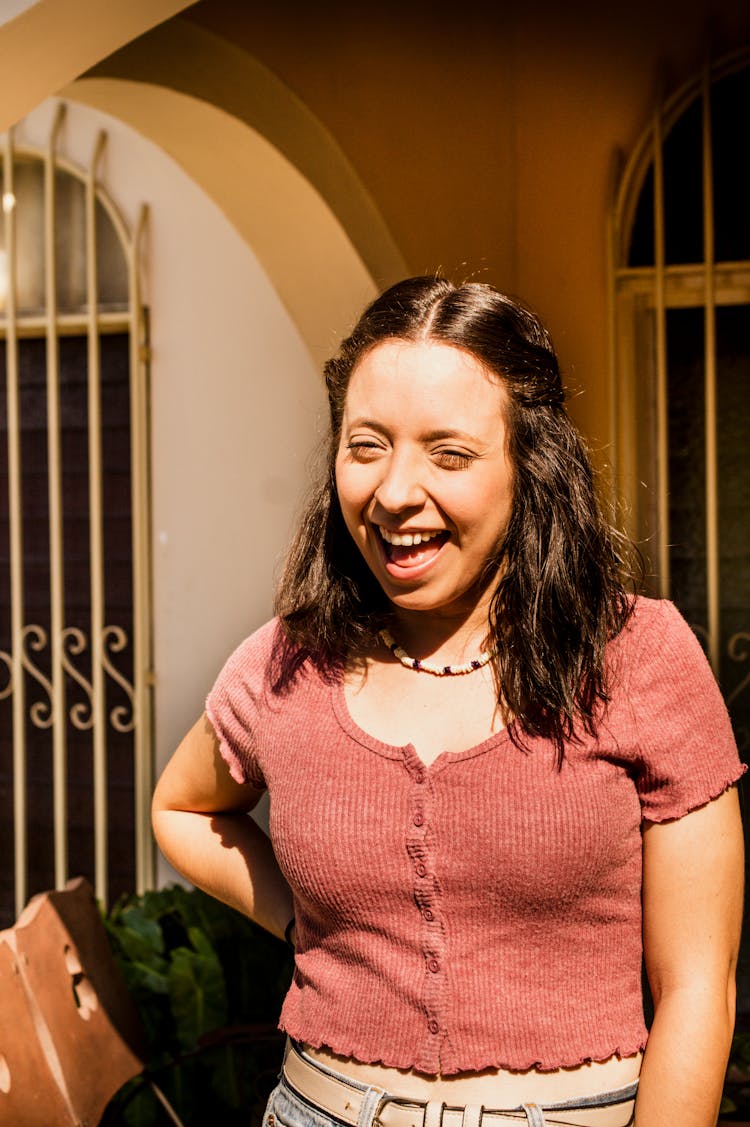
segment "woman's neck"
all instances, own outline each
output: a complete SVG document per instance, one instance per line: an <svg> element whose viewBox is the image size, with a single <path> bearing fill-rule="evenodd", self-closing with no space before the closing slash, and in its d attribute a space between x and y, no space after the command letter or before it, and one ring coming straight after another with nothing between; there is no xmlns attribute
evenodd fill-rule
<svg viewBox="0 0 750 1127"><path fill-rule="evenodd" d="M396 607L390 625L390 631L398 645L413 658L436 658L450 664L471 659L488 645L489 619L485 608L478 614L478 607L468 614L442 615L438 612L407 611Z"/></svg>

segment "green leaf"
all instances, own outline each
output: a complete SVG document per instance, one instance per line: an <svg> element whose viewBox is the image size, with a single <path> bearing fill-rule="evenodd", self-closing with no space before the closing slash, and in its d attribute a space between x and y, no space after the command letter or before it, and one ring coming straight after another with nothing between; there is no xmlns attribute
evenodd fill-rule
<svg viewBox="0 0 750 1127"><path fill-rule="evenodd" d="M166 962L164 965L164 971L159 971L144 963L134 961L123 965L122 972L127 986L131 989L138 989L162 995L168 994L169 990Z"/></svg>
<svg viewBox="0 0 750 1127"><path fill-rule="evenodd" d="M226 987L221 965L209 942L200 937L201 951L183 947L174 949L168 975L168 984L170 1004L180 1046L186 1052L195 1048L201 1035L226 1023L227 1011Z"/></svg>
<svg viewBox="0 0 750 1127"><path fill-rule="evenodd" d="M232 1024L275 1023L291 977L292 962L288 948L242 915L201 891L177 886L121 897L104 918L108 939L146 1031L149 1065L157 1070L183 1051L192 1051L202 1034ZM257 1058L254 1049L222 1063L229 1107L241 1091L245 1102L255 1086L254 1072L249 1063ZM182 1085L192 1084L191 1062L182 1061L162 1079L179 1094ZM188 1095L189 1114L199 1117L197 1103ZM208 1075L204 1072L200 1091L212 1091ZM212 1097L221 1104L220 1093L215 1091ZM148 1106L150 1096L137 1097ZM213 1053L206 1050L206 1064Z"/></svg>
<svg viewBox="0 0 750 1127"><path fill-rule="evenodd" d="M191 944L195 951L205 959L218 961L218 957L214 948L207 936L200 928L193 926L188 928L188 937Z"/></svg>
<svg viewBox="0 0 750 1127"><path fill-rule="evenodd" d="M129 960L142 962L163 968L164 941L161 928L157 921L148 918L139 906L133 905L121 911L115 931L116 938L123 952Z"/></svg>

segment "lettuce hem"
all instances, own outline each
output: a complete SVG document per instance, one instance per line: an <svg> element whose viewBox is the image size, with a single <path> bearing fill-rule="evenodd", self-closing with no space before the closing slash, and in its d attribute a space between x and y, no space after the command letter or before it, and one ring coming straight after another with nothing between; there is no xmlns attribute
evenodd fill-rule
<svg viewBox="0 0 750 1127"><path fill-rule="evenodd" d="M563 1054L560 1059L532 1059L515 1057L510 1053L506 1056L500 1053L484 1056L479 1055L458 1059L451 1068L441 1067L440 1076L450 1076L466 1072L477 1073L490 1069L496 1069L522 1073L530 1071L550 1072L573 1068L592 1063L601 1063L615 1057L622 1059L634 1056L646 1048L647 1035L632 1042L625 1041L613 1047L601 1045L574 1055ZM339 1056L352 1059L360 1063L416 1072L428 1076L435 1076L439 1073L425 1072L409 1058L387 1053L377 1054L353 1040L347 1042L306 1035L294 1030L280 1020L279 1029L287 1034L291 1039L317 1049L324 1048Z"/></svg>
<svg viewBox="0 0 750 1127"><path fill-rule="evenodd" d="M739 768L711 790L707 797L703 797L694 801L690 800L677 808L676 814L671 807L668 811L655 810L651 813L647 813L646 808L642 806L642 816L644 821L655 824L663 824L676 821L685 816L708 805L738 783L748 770L748 765L740 763Z"/></svg>

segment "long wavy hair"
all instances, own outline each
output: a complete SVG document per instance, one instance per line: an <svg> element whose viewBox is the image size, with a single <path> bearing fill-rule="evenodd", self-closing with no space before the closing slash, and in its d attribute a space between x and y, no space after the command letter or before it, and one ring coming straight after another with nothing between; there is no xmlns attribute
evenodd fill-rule
<svg viewBox="0 0 750 1127"><path fill-rule="evenodd" d="M496 647L495 674L500 708L512 720L511 735L521 744L523 734L551 738L561 764L566 741L576 738L576 724L595 733L600 708L608 699L604 647L625 625L633 606L626 584L633 573L627 541L606 522L596 496L590 460L585 445L568 415L557 358L547 331L533 313L488 285L472 282L457 286L439 275L410 278L391 287L370 305L324 370L331 413L326 465L313 490L287 558L277 592L276 607L286 635L280 667L282 684L310 657L325 675L370 651L389 616L389 604L345 526L336 493L335 464L348 385L355 367L367 352L387 339L440 342L470 352L505 389L508 454L513 470L512 512L501 545L487 566L500 576L490 607L489 642Z"/></svg>

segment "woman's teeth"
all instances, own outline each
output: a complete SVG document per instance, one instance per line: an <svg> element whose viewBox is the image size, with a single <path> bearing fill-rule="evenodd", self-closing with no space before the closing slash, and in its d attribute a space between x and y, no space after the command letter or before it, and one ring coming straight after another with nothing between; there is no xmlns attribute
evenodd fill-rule
<svg viewBox="0 0 750 1127"><path fill-rule="evenodd" d="M436 536L440 535L440 531L426 531L400 534L391 532L380 526L379 531L381 536L386 542L394 546L412 547L428 541Z"/></svg>

